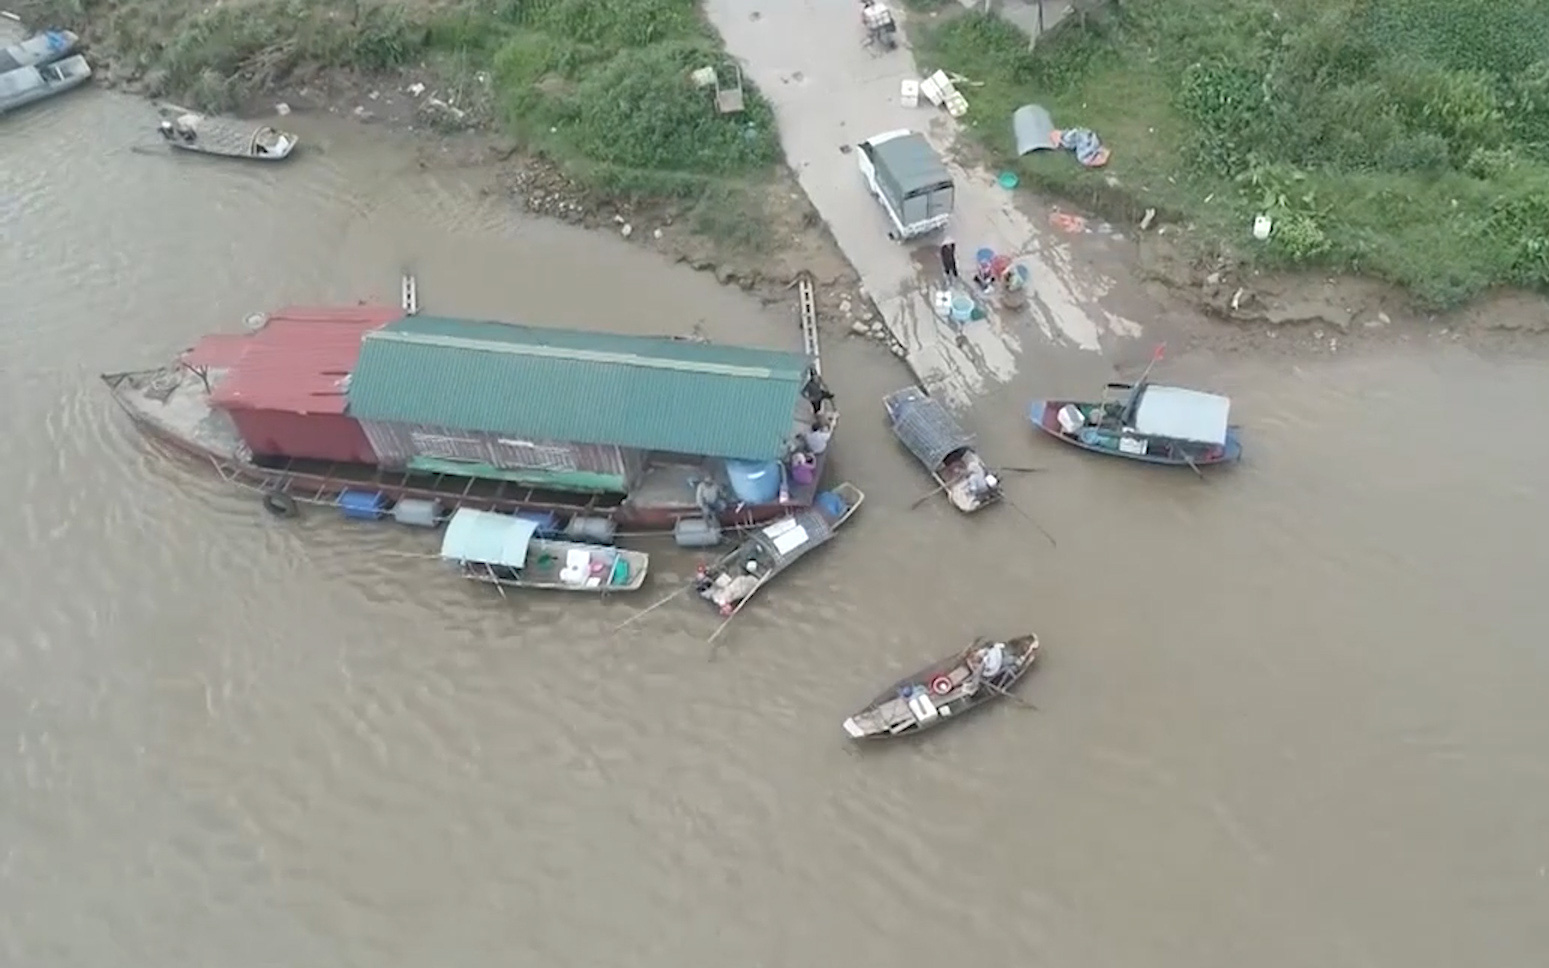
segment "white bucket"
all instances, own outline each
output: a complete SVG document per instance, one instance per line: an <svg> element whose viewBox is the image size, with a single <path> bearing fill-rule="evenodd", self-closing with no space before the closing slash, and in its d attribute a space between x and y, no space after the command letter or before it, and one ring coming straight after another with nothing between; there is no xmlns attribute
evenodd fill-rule
<svg viewBox="0 0 1549 968"><path fill-rule="evenodd" d="M1273 223L1269 216L1261 214L1255 217L1252 230L1253 237L1257 240L1262 242L1268 239L1271 233Z"/></svg>

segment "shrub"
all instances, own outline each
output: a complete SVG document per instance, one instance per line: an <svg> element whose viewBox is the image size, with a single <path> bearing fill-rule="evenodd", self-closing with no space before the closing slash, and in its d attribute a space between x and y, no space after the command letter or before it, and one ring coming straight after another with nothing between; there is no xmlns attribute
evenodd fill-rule
<svg viewBox="0 0 1549 968"><path fill-rule="evenodd" d="M999 164L1018 165L1027 183L1085 200L1110 196L1115 177L1133 200L1122 207L1177 211L1204 229L1241 239L1254 214L1270 214L1277 225L1269 243L1252 249L1274 260L1351 268L1401 282L1427 304L1448 305L1497 283L1549 287L1549 4L1540 0L1306 0L1298 5L1256 0L1129 0L1093 26L1064 23L1032 49L1015 30L991 15L969 14L933 30L923 45L930 67L945 67L985 83L971 101L997 114L1029 101L1051 108L1057 124L1092 126L1115 152L1107 172L1086 172L1064 157L1011 158L1004 116L979 115L974 127Z"/></svg>

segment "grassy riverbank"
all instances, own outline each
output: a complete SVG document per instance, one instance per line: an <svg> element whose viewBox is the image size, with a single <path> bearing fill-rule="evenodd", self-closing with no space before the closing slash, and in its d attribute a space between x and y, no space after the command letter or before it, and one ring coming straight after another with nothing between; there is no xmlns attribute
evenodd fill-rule
<svg viewBox="0 0 1549 968"><path fill-rule="evenodd" d="M230 110L252 103L261 94L289 89L312 78L357 77L392 91L391 80L406 71L432 78L456 118L489 122L514 136L524 150L542 152L591 189L612 194L691 201L696 228L750 245L772 171L781 157L773 111L749 85L744 113L722 116L713 107L713 93L690 82L691 71L723 62L719 40L703 21L695 0L388 0L233 0L211 5L202 0L13 0L11 5L31 23L71 25L87 39L104 74L148 93L209 110Z"/></svg>
<svg viewBox="0 0 1549 968"><path fill-rule="evenodd" d="M996 17L974 14L954 18L918 39L921 66L943 66L984 84L971 89L973 129L996 163L1018 169L1025 184L1092 206L1112 219L1136 218L1147 207L1195 225L1195 236L1273 263L1346 269L1398 283L1428 307L1454 306L1492 286L1515 285L1549 291L1549 3L1538 0L1312 0L1290 5L1258 0L1129 0L1086 24L1066 23L1029 51L1026 36ZM1090 127L1114 152L1107 170L1083 171L1067 153L1042 152L1014 161L1009 115L1022 103L1043 103L1062 127ZM1270 214L1277 226L1268 243L1252 243L1248 228L1257 213Z"/></svg>

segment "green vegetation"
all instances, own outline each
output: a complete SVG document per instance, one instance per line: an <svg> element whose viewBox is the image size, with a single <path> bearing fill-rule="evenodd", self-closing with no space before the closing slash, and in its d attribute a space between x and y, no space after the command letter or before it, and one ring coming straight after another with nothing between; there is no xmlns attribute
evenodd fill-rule
<svg viewBox="0 0 1549 968"><path fill-rule="evenodd" d="M754 245L771 170L781 157L773 110L745 81L745 111L730 116L716 113L713 90L695 85L690 75L696 69L727 64L718 39L701 17L696 0L472 0L381 2L362 0L231 0L216 6L197 0L33 0L29 19L74 25L123 72L153 80L153 91L207 109L229 109L294 78L322 70L347 70L366 75L423 67L470 96L458 104L480 100L524 146L557 160L585 185L608 194L684 200L693 226L731 245Z"/></svg>
<svg viewBox="0 0 1549 968"><path fill-rule="evenodd" d="M1147 206L1196 225L1201 234L1283 264L1340 267L1394 281L1431 307L1453 306L1494 285L1549 289L1549 3L1542 0L1304 0L1296 5L1258 0L1128 0L1085 22L1062 24L1030 52L1026 36L996 17L977 14L954 18L923 39L921 60L985 83L969 89L974 129L997 163L1016 167L1025 183L1092 205L1116 218L1136 217ZM1043 103L1059 126L1093 128L1114 152L1107 170L1085 171L1065 152L1042 152L1014 162L1010 113L1022 103ZM1248 225L1260 211L1275 218L1275 232L1263 246L1248 241Z"/></svg>

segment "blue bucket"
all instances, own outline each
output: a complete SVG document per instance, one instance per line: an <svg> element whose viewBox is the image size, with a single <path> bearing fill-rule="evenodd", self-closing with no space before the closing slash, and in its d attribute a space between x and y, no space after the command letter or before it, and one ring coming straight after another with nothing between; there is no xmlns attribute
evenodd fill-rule
<svg viewBox="0 0 1549 968"><path fill-rule="evenodd" d="M965 295L954 295L950 305L950 315L953 322L963 324L973 320L975 304L971 298Z"/></svg>

